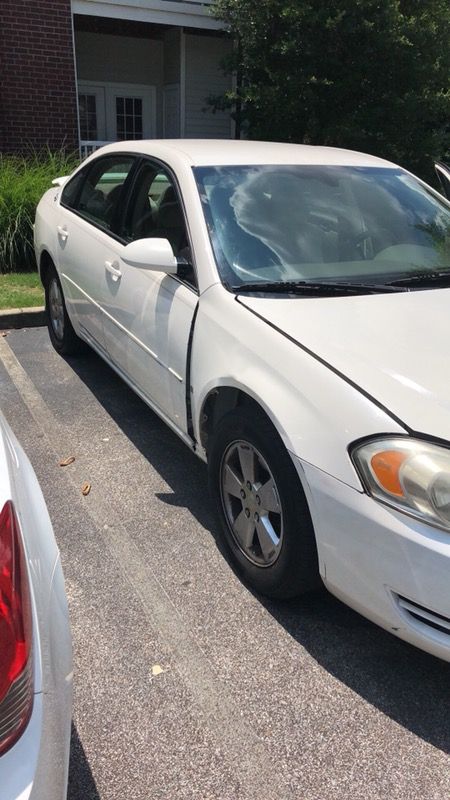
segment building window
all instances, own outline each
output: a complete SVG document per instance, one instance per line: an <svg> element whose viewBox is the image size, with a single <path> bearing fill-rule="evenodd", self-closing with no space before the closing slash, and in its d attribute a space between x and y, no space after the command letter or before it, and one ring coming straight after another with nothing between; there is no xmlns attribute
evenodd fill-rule
<svg viewBox="0 0 450 800"><path fill-rule="evenodd" d="M97 121L96 98L96 94L83 94L79 94L79 107L80 129L80 138L83 140L97 140Z"/></svg>
<svg viewBox="0 0 450 800"><path fill-rule="evenodd" d="M132 97L116 97L116 110L117 138L120 140L125 140L142 139L143 135L143 121L142 98Z"/></svg>

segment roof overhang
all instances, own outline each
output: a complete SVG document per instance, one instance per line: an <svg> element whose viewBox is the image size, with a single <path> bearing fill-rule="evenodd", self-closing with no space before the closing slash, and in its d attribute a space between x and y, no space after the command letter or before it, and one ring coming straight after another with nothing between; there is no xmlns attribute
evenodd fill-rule
<svg viewBox="0 0 450 800"><path fill-rule="evenodd" d="M194 0L132 0L128 3L123 0L71 0L72 13L76 14L138 21L150 23L217 30L223 28L222 24L211 16L210 9L211 2L198 2Z"/></svg>

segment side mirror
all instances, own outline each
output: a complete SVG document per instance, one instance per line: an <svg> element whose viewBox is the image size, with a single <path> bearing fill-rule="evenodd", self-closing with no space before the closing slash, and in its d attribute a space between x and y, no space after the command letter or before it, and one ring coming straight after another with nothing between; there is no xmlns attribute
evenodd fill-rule
<svg viewBox="0 0 450 800"><path fill-rule="evenodd" d="M145 238L137 240L126 245L121 255L121 259L129 265L162 272L169 274L177 274L178 263L168 239L162 238Z"/></svg>

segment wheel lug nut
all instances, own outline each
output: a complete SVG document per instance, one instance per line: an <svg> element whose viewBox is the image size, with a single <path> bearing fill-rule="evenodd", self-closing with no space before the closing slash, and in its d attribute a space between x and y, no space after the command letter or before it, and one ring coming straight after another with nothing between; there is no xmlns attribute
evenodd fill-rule
<svg viewBox="0 0 450 800"><path fill-rule="evenodd" d="M240 495L242 499L245 499L246 495L245 491L242 488L240 491Z"/></svg>
<svg viewBox="0 0 450 800"><path fill-rule="evenodd" d="M256 495L256 502L259 506L261 504L261 500L259 496L260 495Z"/></svg>
<svg viewBox="0 0 450 800"><path fill-rule="evenodd" d="M259 522L260 517L258 513L256 512L255 511L254 518L256 522Z"/></svg>
<svg viewBox="0 0 450 800"><path fill-rule="evenodd" d="M245 509L245 514L248 519L250 516L250 512L248 508Z"/></svg>
<svg viewBox="0 0 450 800"><path fill-rule="evenodd" d="M246 484L248 490L251 490L252 486L251 488L251 484L250 481L247 481Z"/></svg>

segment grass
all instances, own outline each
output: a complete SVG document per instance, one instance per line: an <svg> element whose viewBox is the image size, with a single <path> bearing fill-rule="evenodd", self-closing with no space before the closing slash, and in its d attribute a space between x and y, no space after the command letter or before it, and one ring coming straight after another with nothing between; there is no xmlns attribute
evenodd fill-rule
<svg viewBox="0 0 450 800"><path fill-rule="evenodd" d="M68 155L63 151L53 153L49 151L40 154L32 153L28 156L12 156L0 155L0 273L30 271L36 268L33 249L33 225L36 207L43 193L51 187L53 178L70 174L80 160L76 156Z"/></svg>
<svg viewBox="0 0 450 800"><path fill-rule="evenodd" d="M0 275L0 309L19 308L38 306L44 305L44 291L38 273L27 273Z"/></svg>

